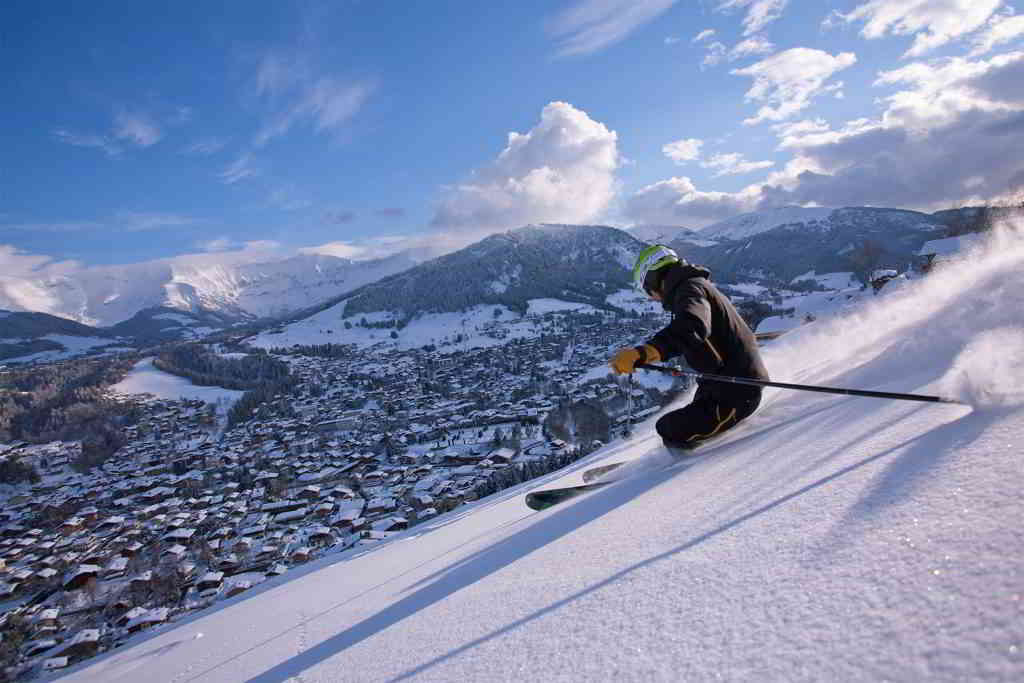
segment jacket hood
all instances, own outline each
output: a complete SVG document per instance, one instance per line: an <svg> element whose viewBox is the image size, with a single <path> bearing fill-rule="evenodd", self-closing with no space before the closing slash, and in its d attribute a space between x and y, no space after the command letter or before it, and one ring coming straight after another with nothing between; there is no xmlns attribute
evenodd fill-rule
<svg viewBox="0 0 1024 683"><path fill-rule="evenodd" d="M669 267L661 283L662 299L662 307L666 310L671 310L671 303L674 299L674 292L683 281L694 278L704 278L710 280L711 273L709 269L705 267L682 262Z"/></svg>

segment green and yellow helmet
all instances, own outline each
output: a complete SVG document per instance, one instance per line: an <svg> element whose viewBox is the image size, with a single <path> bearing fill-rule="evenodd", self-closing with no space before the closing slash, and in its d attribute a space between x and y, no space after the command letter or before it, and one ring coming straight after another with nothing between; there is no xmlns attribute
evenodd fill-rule
<svg viewBox="0 0 1024 683"><path fill-rule="evenodd" d="M667 246L657 244L645 248L639 253L633 269L633 279L635 287L641 291L648 291L647 281L649 274L672 264L681 262L680 258L674 250Z"/></svg>

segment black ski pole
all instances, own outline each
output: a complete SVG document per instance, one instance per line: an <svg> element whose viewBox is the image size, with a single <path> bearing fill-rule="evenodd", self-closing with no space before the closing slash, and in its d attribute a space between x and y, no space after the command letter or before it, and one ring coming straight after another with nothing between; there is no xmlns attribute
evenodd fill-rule
<svg viewBox="0 0 1024 683"><path fill-rule="evenodd" d="M961 401L946 397L912 394L837 388L766 381L740 377L735 377L681 370L664 366L648 364L638 364L636 367L674 376L690 376L698 380L740 384L816 392L890 399L968 405Z"/></svg>

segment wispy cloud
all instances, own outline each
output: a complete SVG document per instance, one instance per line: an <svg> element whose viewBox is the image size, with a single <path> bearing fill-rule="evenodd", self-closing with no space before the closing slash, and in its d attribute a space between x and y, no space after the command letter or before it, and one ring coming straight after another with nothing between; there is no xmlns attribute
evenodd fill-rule
<svg viewBox="0 0 1024 683"><path fill-rule="evenodd" d="M62 128L51 131L53 136L58 141L72 146L99 149L105 153L109 158L118 158L123 154L123 149L112 139L103 135L78 133Z"/></svg>
<svg viewBox="0 0 1024 683"><path fill-rule="evenodd" d="M707 40L716 35L716 31L713 29L705 29L699 33L693 38L691 42L695 44L703 42Z"/></svg>
<svg viewBox="0 0 1024 683"><path fill-rule="evenodd" d="M371 80L349 80L319 73L311 64L311 59L299 52L289 54L274 52L262 56L254 77L253 86L258 97L264 101L269 111L253 143L259 148L274 138L285 135L297 124L306 122L318 133L335 132L356 115L376 89L376 84Z"/></svg>
<svg viewBox="0 0 1024 683"><path fill-rule="evenodd" d="M226 184L233 184L245 179L257 176L262 173L254 161L251 153L246 153L239 157L218 174L221 180Z"/></svg>
<svg viewBox="0 0 1024 683"><path fill-rule="evenodd" d="M190 144L181 150L183 154L191 156L210 156L220 151L226 146L228 141L220 138L212 137L198 140Z"/></svg>
<svg viewBox="0 0 1024 683"><path fill-rule="evenodd" d="M329 211L324 214L324 220L326 223L339 225L353 222L356 216L353 211L343 210L337 210L333 211Z"/></svg>
<svg viewBox="0 0 1024 683"><path fill-rule="evenodd" d="M769 24L780 18L790 0L722 0L717 7L718 11L728 11L740 8L746 8L747 12L743 20L744 30L744 35L750 36L760 31Z"/></svg>
<svg viewBox="0 0 1024 683"><path fill-rule="evenodd" d="M557 55L563 57L593 54L623 40L634 31L671 8L679 0L579 0L546 22L546 31L559 42Z"/></svg>
<svg viewBox="0 0 1024 683"><path fill-rule="evenodd" d="M974 32L985 25L1003 3L1003 0L944 0L940 3L933 0L871 0L858 6L846 14L835 12L826 19L826 27L835 25L840 21L848 23L863 21L862 36L868 39L876 39L888 35L899 35L914 36L913 43L903 56L908 57L920 56L956 39Z"/></svg>
<svg viewBox="0 0 1024 683"><path fill-rule="evenodd" d="M121 210L115 213L110 227L115 230L125 232L141 232L161 229L169 227L178 227L199 223L196 219L178 214Z"/></svg>
<svg viewBox="0 0 1024 683"><path fill-rule="evenodd" d="M379 209L375 212L378 217L394 219L402 218L406 215L406 211L404 208L396 207L387 207Z"/></svg>
<svg viewBox="0 0 1024 683"><path fill-rule="evenodd" d="M986 28L975 38L975 46L971 53L972 58L986 53L998 46L1020 38L1024 35L1024 15L1001 15L991 18Z"/></svg>
<svg viewBox="0 0 1024 683"><path fill-rule="evenodd" d="M715 170L714 176L732 175L743 174L772 167L776 164L772 161L747 161L741 153L729 153L727 154L715 154L705 161L701 162L702 167Z"/></svg>
<svg viewBox="0 0 1024 683"><path fill-rule="evenodd" d="M115 116L114 129L115 138L126 140L140 147L148 147L158 142L163 136L163 132L159 125L149 116L140 112L130 112L126 110L119 110Z"/></svg>
<svg viewBox="0 0 1024 683"><path fill-rule="evenodd" d="M0 232L68 233L84 232L113 233L141 232L165 228L199 224L199 220L188 216L170 213L118 210L107 218L81 221L64 221L9 224L0 224Z"/></svg>
<svg viewBox="0 0 1024 683"><path fill-rule="evenodd" d="M289 211L296 211L305 209L312 206L313 202L306 196L294 185L290 184L286 184L275 188L271 191L268 200L271 205L282 210Z"/></svg>
<svg viewBox="0 0 1024 683"><path fill-rule="evenodd" d="M733 62L748 57L769 54L775 50L775 45L762 36L753 36L742 41L730 49L720 42L716 41L706 45L707 52L701 64L702 68L718 65L723 62Z"/></svg>
<svg viewBox="0 0 1024 683"><path fill-rule="evenodd" d="M744 120L744 124L752 125L765 121L782 121L809 107L812 98L823 92L834 92L842 88L842 83L826 85L827 81L836 73L853 65L857 60L853 53L846 52L833 56L823 51L807 48L793 48L762 60L749 67L731 71L733 75L748 76L755 80L746 94L746 100L765 102L755 117Z"/></svg>

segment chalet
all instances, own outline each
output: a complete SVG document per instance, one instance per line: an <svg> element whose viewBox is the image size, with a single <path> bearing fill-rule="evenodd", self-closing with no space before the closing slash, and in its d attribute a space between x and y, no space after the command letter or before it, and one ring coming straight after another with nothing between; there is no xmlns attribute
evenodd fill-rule
<svg viewBox="0 0 1024 683"><path fill-rule="evenodd" d="M140 616L145 614L148 611L145 607L137 606L130 609L116 618L113 622L115 626L122 628L126 626L130 622Z"/></svg>
<svg viewBox="0 0 1024 683"><path fill-rule="evenodd" d="M179 544L175 544L163 550L160 556L162 560L169 559L176 561L181 561L185 556L187 552L187 548L184 546Z"/></svg>
<svg viewBox="0 0 1024 683"><path fill-rule="evenodd" d="M326 526L321 525L313 528L310 532L309 539L312 544L319 546L327 546L333 544L334 540L334 536L330 528Z"/></svg>
<svg viewBox="0 0 1024 683"><path fill-rule="evenodd" d="M29 641L24 647L22 651L25 657L32 658L40 654L57 646L59 642L53 638L44 638Z"/></svg>
<svg viewBox="0 0 1024 683"><path fill-rule="evenodd" d="M63 585L64 589L68 591L81 589L89 582L98 578L102 571L101 567L95 565L85 564L81 564L65 578Z"/></svg>
<svg viewBox="0 0 1024 683"><path fill-rule="evenodd" d="M209 571L198 580L195 585L196 589L202 597L210 597L217 594L222 587L224 576L224 572L214 571Z"/></svg>
<svg viewBox="0 0 1024 683"><path fill-rule="evenodd" d="M228 585L226 592L225 597L230 598L243 592L251 588L253 584L247 580L240 580Z"/></svg>
<svg viewBox="0 0 1024 683"><path fill-rule="evenodd" d="M41 667L43 671L53 671L62 669L67 667L69 663L69 657L65 656L61 656L57 657L52 657L47 659L42 662Z"/></svg>
<svg viewBox="0 0 1024 683"><path fill-rule="evenodd" d="M89 628L81 630L77 633L56 653L72 662L79 661L95 655L98 651L101 632L97 629Z"/></svg>
<svg viewBox="0 0 1024 683"><path fill-rule="evenodd" d="M375 531L394 531L403 530L408 527L408 522L406 518L398 516L389 516L371 523L371 529Z"/></svg>
<svg viewBox="0 0 1024 683"><path fill-rule="evenodd" d="M150 627L154 625L166 622L170 611L168 607L158 607L147 610L142 614L137 616L128 622L124 627L131 633L135 633Z"/></svg>

